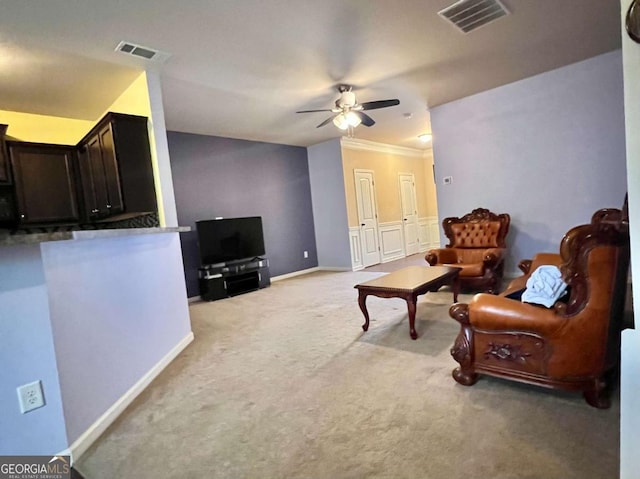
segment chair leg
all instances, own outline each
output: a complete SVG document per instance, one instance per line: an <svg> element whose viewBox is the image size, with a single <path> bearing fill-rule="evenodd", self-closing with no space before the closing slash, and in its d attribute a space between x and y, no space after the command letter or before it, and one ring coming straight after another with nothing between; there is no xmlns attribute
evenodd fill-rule
<svg viewBox="0 0 640 479"><path fill-rule="evenodd" d="M462 385L467 386L471 386L475 384L479 378L478 374L471 371L464 371L460 366L452 371L452 376L456 382Z"/></svg>
<svg viewBox="0 0 640 479"><path fill-rule="evenodd" d="M484 292L490 294L494 294L492 295L498 294L499 290L499 284L500 282L498 277L494 275L495 276L492 276L488 282L486 288L485 286Z"/></svg>
<svg viewBox="0 0 640 479"><path fill-rule="evenodd" d="M593 407L600 409L608 409L611 405L610 397L609 396L608 384L604 377L593 379L593 383L591 387L583 392L583 395L587 403Z"/></svg>
<svg viewBox="0 0 640 479"><path fill-rule="evenodd" d="M461 324L461 329L450 351L452 357L461 365L452 372L453 378L459 383L466 386L470 386L476 383L479 375L473 371L473 335L468 318L468 305L463 303L452 305L450 309L450 316Z"/></svg>

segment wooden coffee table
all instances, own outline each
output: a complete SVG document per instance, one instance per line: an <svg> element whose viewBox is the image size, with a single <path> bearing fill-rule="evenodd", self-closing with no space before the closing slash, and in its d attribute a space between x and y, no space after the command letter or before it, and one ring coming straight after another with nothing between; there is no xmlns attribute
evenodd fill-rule
<svg viewBox="0 0 640 479"><path fill-rule="evenodd" d="M366 296L371 295L383 298L402 298L407 302L408 310L410 333L411 338L415 340L417 336L415 329L415 318L417 297L428 292L436 291L444 285L452 285L460 272L460 268L433 266L429 267L411 266L358 285L353 286L359 291L358 303L365 317L365 322L362 326L363 331L367 331L369 326L369 316L366 306Z"/></svg>

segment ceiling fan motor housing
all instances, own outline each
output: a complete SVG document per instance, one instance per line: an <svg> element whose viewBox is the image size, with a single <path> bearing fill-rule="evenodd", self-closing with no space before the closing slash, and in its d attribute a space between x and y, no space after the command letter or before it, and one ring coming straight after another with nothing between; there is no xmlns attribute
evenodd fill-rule
<svg viewBox="0 0 640 479"><path fill-rule="evenodd" d="M356 100L355 95L353 92L349 91L344 91L341 95L337 102L336 102L338 107L342 108L347 107L352 107L356 105Z"/></svg>
<svg viewBox="0 0 640 479"><path fill-rule="evenodd" d="M361 124L368 127L373 126L376 122L363 111L384 108L397 105L401 102L397 99L381 100L365 102L359 105L350 85L339 85L338 89L340 93L340 97L335 101L335 107L330 109L302 110L295 113L306 113L327 111L331 111L334 115L328 118L315 127L320 128L331 122L332 122L339 128L343 130L356 127Z"/></svg>

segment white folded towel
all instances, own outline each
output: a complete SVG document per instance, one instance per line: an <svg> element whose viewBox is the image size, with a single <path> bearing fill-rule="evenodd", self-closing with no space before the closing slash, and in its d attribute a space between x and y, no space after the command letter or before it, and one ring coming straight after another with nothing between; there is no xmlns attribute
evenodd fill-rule
<svg viewBox="0 0 640 479"><path fill-rule="evenodd" d="M567 288L567 284L563 281L561 272L557 266L549 265L544 265L537 268L531 275L526 284L526 290L522 293L521 301L530 303L541 304L547 307L551 307Z"/></svg>

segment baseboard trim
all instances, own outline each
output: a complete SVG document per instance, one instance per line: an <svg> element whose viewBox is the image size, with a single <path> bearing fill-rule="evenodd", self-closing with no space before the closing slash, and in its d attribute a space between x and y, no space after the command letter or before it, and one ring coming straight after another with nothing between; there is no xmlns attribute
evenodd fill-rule
<svg viewBox="0 0 640 479"><path fill-rule="evenodd" d="M406 256L401 252L402 253L394 256L391 256L384 258L381 260L381 264L384 263L386 263L398 260L405 258Z"/></svg>
<svg viewBox="0 0 640 479"><path fill-rule="evenodd" d="M270 282L275 282L286 279L294 277L311 273L319 270L318 266L312 268L306 269L280 275L272 277Z"/></svg>
<svg viewBox="0 0 640 479"><path fill-rule="evenodd" d="M333 267L314 267L306 269L271 277L270 280L272 283L291 278L319 271L334 271L338 272L353 271L351 268Z"/></svg>
<svg viewBox="0 0 640 479"><path fill-rule="evenodd" d="M66 448L66 449L62 451L57 453L56 456L69 456L70 458L70 466L73 466L73 457L72 452L70 448Z"/></svg>
<svg viewBox="0 0 640 479"><path fill-rule="evenodd" d="M181 352L194 340L194 332L190 332L157 363L135 384L122 396L101 416L66 450L71 457L72 462L77 461L98 438L120 415L131 403Z"/></svg>

